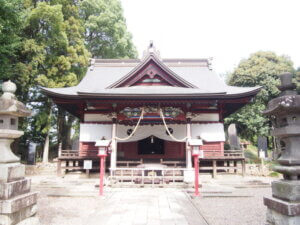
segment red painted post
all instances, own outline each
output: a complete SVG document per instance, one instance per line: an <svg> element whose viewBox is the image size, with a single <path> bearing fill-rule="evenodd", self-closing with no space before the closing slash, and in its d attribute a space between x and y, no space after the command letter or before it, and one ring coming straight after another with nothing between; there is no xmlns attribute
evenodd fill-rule
<svg viewBox="0 0 300 225"><path fill-rule="evenodd" d="M102 196L103 194L103 186L104 170L105 170L104 165L104 160L105 156L100 156L100 178L99 191L99 195Z"/></svg>
<svg viewBox="0 0 300 225"><path fill-rule="evenodd" d="M194 155L194 160L195 176L195 196L199 196L200 195L199 192L199 170L198 157L199 157L198 155Z"/></svg>

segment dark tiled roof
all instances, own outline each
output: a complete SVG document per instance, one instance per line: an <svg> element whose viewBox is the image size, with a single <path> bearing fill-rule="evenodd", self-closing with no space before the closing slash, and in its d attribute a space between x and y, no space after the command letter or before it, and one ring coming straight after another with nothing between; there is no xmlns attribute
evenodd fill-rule
<svg viewBox="0 0 300 225"><path fill-rule="evenodd" d="M216 95L226 97L241 95L241 96L254 95L259 91L260 87L234 87L226 85L224 81L213 71L210 68L210 59L159 59L159 57L153 54L150 54L142 60L136 59L95 59L84 78L77 86L64 88L41 88L45 93L51 96L79 97L88 96L161 96L209 96ZM129 76L138 68L149 59L150 58L155 60L167 69L175 77L180 80L189 84L190 88L163 86L142 86L118 88L109 88L114 86L113 84L121 82Z"/></svg>

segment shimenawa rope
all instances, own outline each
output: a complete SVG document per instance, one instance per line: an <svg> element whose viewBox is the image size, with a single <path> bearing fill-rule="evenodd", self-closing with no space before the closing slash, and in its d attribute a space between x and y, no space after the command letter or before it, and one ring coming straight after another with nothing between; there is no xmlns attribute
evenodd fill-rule
<svg viewBox="0 0 300 225"><path fill-rule="evenodd" d="M134 129L130 135L124 138L115 137L116 140L125 141L131 138L137 130L141 121L143 118L144 112L144 108L142 108L141 116L140 117L137 124L136 125Z"/></svg>
<svg viewBox="0 0 300 225"><path fill-rule="evenodd" d="M160 115L162 119L166 130L169 135L172 139L176 141L181 142L185 141L187 139L189 138L187 136L182 139L178 139L173 136L170 132L168 127L165 121L165 120L162 109L160 109Z"/></svg>

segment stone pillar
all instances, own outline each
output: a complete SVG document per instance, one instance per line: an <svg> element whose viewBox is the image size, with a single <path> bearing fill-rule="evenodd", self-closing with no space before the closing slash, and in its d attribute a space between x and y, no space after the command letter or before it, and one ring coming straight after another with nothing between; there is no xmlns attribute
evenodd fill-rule
<svg viewBox="0 0 300 225"><path fill-rule="evenodd" d="M117 127L117 122L116 118L113 118L112 131L112 140L111 147L112 145L111 160L110 165L111 169L112 169L116 168L117 154L117 142L115 138L116 137Z"/></svg>
<svg viewBox="0 0 300 225"><path fill-rule="evenodd" d="M10 144L16 139L23 135L23 132L18 130L18 117L25 117L30 115L31 111L26 108L24 104L16 100L16 98L14 94L16 90L16 85L10 81L4 82L2 86L3 94L0 98L0 224L5 225L26 224L35 225L40 223L37 217L32 217L36 214L37 208L37 192L30 192L31 187L31 183L30 179L25 178L25 166L20 163L20 159L11 152Z"/></svg>
<svg viewBox="0 0 300 225"><path fill-rule="evenodd" d="M274 225L293 225L300 224L300 145L300 97L295 90L296 85L292 83L292 76L289 72L280 76L281 82L281 86L278 87L282 91L279 97L272 100L268 103L268 107L264 114L270 117L274 128L270 133L279 140L280 146L280 152L278 160L279 165L274 167L274 170L283 174L284 178L283 180L272 182L272 197L264 197L264 203L267 207L267 224Z"/></svg>
<svg viewBox="0 0 300 225"><path fill-rule="evenodd" d="M229 143L231 148L235 150L240 149L240 144L239 139L237 135L237 133L236 124L230 124L228 128Z"/></svg>

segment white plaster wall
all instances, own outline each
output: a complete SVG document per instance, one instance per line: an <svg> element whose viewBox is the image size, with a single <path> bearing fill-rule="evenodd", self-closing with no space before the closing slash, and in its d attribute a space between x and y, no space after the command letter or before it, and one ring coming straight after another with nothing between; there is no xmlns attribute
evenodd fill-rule
<svg viewBox="0 0 300 225"><path fill-rule="evenodd" d="M103 124L89 124L81 123L80 126L80 136L79 140L82 141L89 142L93 142L102 139L102 137L105 137L105 139L111 139L112 127L112 125L108 124L109 125Z"/></svg>
<svg viewBox="0 0 300 225"><path fill-rule="evenodd" d="M212 123L208 124L192 124L191 127L191 132L192 138L198 138L199 135L200 137L200 138L208 142L214 142L221 141L225 141L225 136L224 127L223 123Z"/></svg>
<svg viewBox="0 0 300 225"><path fill-rule="evenodd" d="M191 124L191 130L192 138L198 138L199 135L203 140L210 142L225 141L225 136L224 127L222 123L215 123L211 124ZM80 141L90 142L102 139L103 135L107 139L111 139L112 125L100 124L90 124L80 123ZM128 142L141 140L150 136L153 135L164 140L170 141L174 141L170 136L166 134L165 126L161 125L155 125L153 126L149 125L144 125L139 127L133 137L128 140L124 141L117 141L120 142ZM173 136L179 139L186 137L186 125L179 125L175 124L173 125L169 125L168 127L173 129ZM130 129L134 130L134 126L117 125L117 137L122 138L128 137L127 130Z"/></svg>
<svg viewBox="0 0 300 225"><path fill-rule="evenodd" d="M202 113L198 115L191 120L193 121L219 121L219 114L217 113Z"/></svg>
<svg viewBox="0 0 300 225"><path fill-rule="evenodd" d="M142 125L144 126L139 126L138 130L136 132L133 137L128 140L124 141L117 141L120 142L128 142L141 140L150 136L153 135L161 139L169 141L174 141L170 136L166 134L166 130L164 126L165 125L153 125L155 126L147 125ZM173 125L168 125L168 127L173 129L173 136L178 139L182 139L182 138L186 137L186 125L179 125L175 124ZM117 137L124 138L128 136L127 134L127 130L130 129L134 130L134 126L117 125Z"/></svg>
<svg viewBox="0 0 300 225"><path fill-rule="evenodd" d="M84 121L87 122L94 122L107 121L111 121L111 120L107 115L103 114L90 114L86 113L85 115L84 113Z"/></svg>

